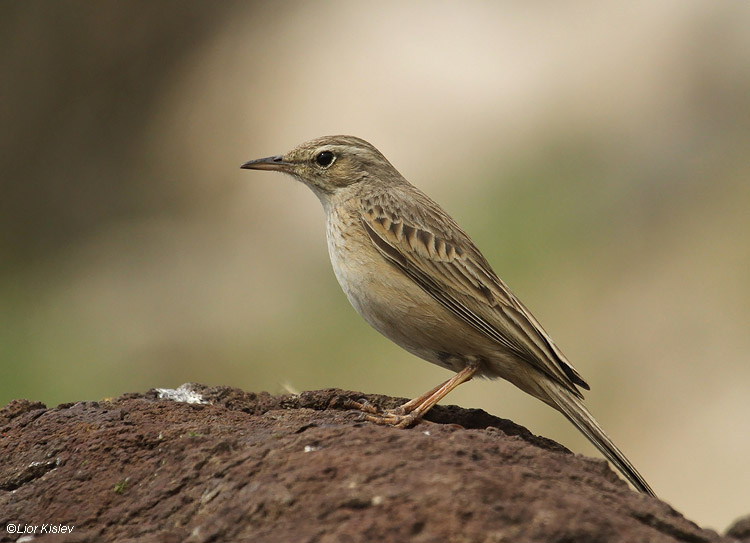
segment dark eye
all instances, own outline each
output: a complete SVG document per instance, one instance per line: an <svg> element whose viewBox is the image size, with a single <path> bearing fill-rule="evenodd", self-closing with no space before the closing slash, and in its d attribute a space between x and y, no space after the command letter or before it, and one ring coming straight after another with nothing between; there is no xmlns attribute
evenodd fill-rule
<svg viewBox="0 0 750 543"><path fill-rule="evenodd" d="M333 153L329 151L323 151L316 155L315 161L318 165L322 167L326 167L330 165L333 161L334 157Z"/></svg>

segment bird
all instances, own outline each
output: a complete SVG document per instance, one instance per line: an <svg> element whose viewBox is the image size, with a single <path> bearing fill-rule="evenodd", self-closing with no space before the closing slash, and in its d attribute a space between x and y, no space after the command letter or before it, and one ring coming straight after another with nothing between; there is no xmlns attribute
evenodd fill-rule
<svg viewBox="0 0 750 543"><path fill-rule="evenodd" d="M502 378L557 410L582 432L639 492L655 497L654 491L585 407L581 390L591 389L536 319L495 272L468 235L436 202L406 180L376 147L361 138L339 135L322 137L303 143L285 154L252 160L241 165L242 169L277 171L288 175L308 186L320 201L325 212L327 245L334 273L349 302L371 327L417 357L455 372L452 378L395 409L379 411L367 402L351 402L370 422L404 428L416 424L429 410L455 388L474 377Z"/></svg>

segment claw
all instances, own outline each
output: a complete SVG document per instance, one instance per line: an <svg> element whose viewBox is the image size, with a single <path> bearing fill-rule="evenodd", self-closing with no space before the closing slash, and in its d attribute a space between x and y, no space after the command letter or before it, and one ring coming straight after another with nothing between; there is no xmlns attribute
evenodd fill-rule
<svg viewBox="0 0 750 543"><path fill-rule="evenodd" d="M397 407L396 409L388 410L381 413L371 414L365 414L364 418L367 420L376 424L391 426L398 428L407 428L418 422L421 417L416 413L405 414L403 409Z"/></svg>
<svg viewBox="0 0 750 543"><path fill-rule="evenodd" d="M364 414L366 413L376 415L378 414L378 410L369 402L365 399L361 399L357 401L346 398L343 403L345 408L352 409L360 411Z"/></svg>

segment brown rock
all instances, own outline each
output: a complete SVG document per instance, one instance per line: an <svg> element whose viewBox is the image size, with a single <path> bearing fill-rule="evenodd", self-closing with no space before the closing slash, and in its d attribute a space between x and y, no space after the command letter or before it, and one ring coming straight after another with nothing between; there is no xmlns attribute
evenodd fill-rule
<svg viewBox="0 0 750 543"><path fill-rule="evenodd" d="M750 543L750 514L737 520L727 529L727 536L743 543Z"/></svg>
<svg viewBox="0 0 750 543"><path fill-rule="evenodd" d="M158 390L143 395L131 394L112 401L72 403L51 409L26 401L13 402L0 411L0 541L15 541L22 533L9 534L6 528L40 531L43 524L75 527L72 534L45 536L44 541L202 542L207 541L302 542L574 542L707 542L730 541L687 520L665 503L630 490L603 460L582 457L507 420L495 418L481 411L438 406L429 415L430 420L406 431L360 422L358 414L342 409L343 398L365 398L378 407L398 406L400 399L333 390L314 391L292 396L246 393L236 389L193 385L181 391L207 403L189 403L160 399Z"/></svg>

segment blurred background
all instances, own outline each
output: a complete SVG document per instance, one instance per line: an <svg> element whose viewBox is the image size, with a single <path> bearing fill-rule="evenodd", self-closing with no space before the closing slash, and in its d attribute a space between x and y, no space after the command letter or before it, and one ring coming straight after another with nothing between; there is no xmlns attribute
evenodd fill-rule
<svg viewBox="0 0 750 543"><path fill-rule="evenodd" d="M451 375L402 351L369 328L350 307L329 268L321 206L307 188L277 174L239 170L245 160L281 153L316 136L341 133L361 136L376 145L403 174L451 212L592 385L586 404L661 496L691 519L720 531L750 509L750 393L750 31L750 2L730 1L470 3L401 2L181 2L140 0L129 2L2 2L0 14L0 405L18 397L56 403L91 400L192 381L276 393L334 387L413 398ZM507 417L586 455L598 454L559 414L503 382L473 381L450 395L447 401Z"/></svg>

